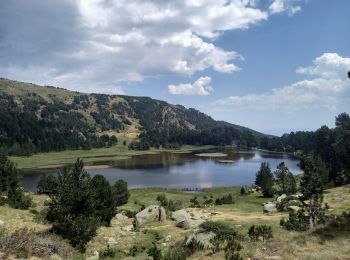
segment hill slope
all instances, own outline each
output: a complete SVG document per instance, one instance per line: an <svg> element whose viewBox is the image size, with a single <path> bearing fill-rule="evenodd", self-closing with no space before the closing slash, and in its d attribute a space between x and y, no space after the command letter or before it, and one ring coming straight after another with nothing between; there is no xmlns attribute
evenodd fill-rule
<svg viewBox="0 0 350 260"><path fill-rule="evenodd" d="M130 148L137 149L146 149L150 146L177 146L183 144L230 144L235 143L248 146L256 145L256 139L264 135L250 129L221 121L217 121L193 108L188 109L179 105L172 105L166 102L146 97L136 97L120 95L90 94L71 91L65 89L48 86L42 86L0 78L0 145L11 153L16 154L69 149L88 149L92 147L101 147L111 145L116 142L114 136L124 135L132 139L140 138L141 142L133 143Z"/></svg>

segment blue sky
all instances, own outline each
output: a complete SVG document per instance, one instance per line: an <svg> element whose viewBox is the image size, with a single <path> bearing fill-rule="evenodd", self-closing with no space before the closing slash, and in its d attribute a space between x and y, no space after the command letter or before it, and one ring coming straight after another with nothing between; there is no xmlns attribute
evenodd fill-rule
<svg viewBox="0 0 350 260"><path fill-rule="evenodd" d="M294 130L312 130L326 124L332 128L335 115L341 112L350 112L350 80L345 76L350 67L350 0L196 0L187 1L95 0L63 1L14 0L0 2L0 76L45 85L53 85L81 91L142 96L147 96L198 109L218 119L246 126L263 132L277 135Z"/></svg>

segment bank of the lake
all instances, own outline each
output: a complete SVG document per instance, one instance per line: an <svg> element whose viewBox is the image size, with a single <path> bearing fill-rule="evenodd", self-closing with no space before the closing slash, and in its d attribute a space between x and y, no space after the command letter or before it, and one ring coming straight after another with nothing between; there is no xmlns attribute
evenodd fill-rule
<svg viewBox="0 0 350 260"><path fill-rule="evenodd" d="M102 165L106 162L108 162L126 159L136 155L159 153L160 152L169 152L178 153L189 152L197 150L204 150L214 147L212 146L198 146L184 145L177 149L168 149L162 148L158 149L154 148L144 151L137 151L129 150L127 146L122 144L121 140L117 145L107 148L98 148L87 150L69 150L58 152L39 153L29 156L11 156L10 159L17 164L18 169L25 170L47 169L60 168L65 165L70 164L75 162L76 158L82 158L87 166L97 164Z"/></svg>

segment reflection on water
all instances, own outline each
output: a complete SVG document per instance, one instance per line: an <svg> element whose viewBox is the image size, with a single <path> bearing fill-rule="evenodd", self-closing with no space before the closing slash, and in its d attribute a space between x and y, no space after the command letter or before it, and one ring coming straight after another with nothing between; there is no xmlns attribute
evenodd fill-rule
<svg viewBox="0 0 350 260"><path fill-rule="evenodd" d="M123 179L128 182L129 188L144 187L163 187L186 188L198 188L218 186L230 186L249 185L254 183L256 171L259 169L261 162L269 162L273 171L280 162L284 161L290 170L296 174L301 172L298 166L298 160L292 158L286 154L271 153L252 150L246 151L239 151L232 149L216 149L209 152L220 152L228 155L224 157L200 157L192 153L173 153L165 152L154 154L149 154L134 156L128 159L110 162L106 162L113 167L102 169L89 169L90 175L102 174L112 183L119 179ZM48 171L24 176L23 181L23 185L27 190L35 191L37 182L43 174L56 174L51 172Z"/></svg>

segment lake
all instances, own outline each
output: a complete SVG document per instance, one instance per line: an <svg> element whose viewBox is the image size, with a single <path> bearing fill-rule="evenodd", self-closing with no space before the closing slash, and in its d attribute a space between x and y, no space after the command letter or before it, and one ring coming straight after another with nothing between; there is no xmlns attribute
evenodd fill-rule
<svg viewBox="0 0 350 260"><path fill-rule="evenodd" d="M299 160L287 154L274 153L255 150L251 150L219 149L218 148L201 152L217 152L226 154L228 156L214 157L198 156L199 151L188 153L179 153L163 152L155 154L136 155L128 159L103 163L108 164L110 168L103 167L99 168L97 164L93 169L86 169L92 176L99 174L103 175L112 183L119 179L124 179L128 184L129 188L153 187L176 188L187 188L191 189L220 186L235 186L250 185L254 183L256 174L262 162L268 162L273 172L280 162L284 162L293 174L298 174L302 172L298 166ZM57 171L48 170L30 174L23 175L22 183L25 189L31 191L35 192L37 184L42 175L51 174L57 174Z"/></svg>

